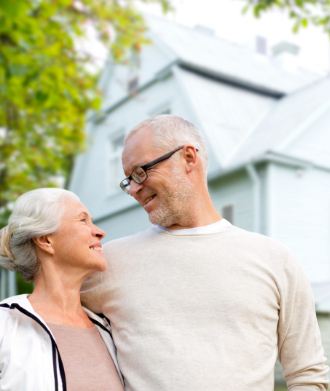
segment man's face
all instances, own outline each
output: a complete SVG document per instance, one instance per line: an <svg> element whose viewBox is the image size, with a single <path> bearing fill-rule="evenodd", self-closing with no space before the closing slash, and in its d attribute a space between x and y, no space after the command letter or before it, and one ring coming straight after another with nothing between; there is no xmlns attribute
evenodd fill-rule
<svg viewBox="0 0 330 391"><path fill-rule="evenodd" d="M178 224L189 217L189 203L192 192L192 185L185 172L185 161L182 157L182 151L178 151L170 158L154 166L148 170L148 179L140 185L131 180L130 191L130 195L136 199L147 212L151 223L167 227ZM142 129L129 138L125 146L122 159L125 175L129 176L136 167L146 164L166 153L171 151L166 150L160 151L155 149L152 142L152 135L150 129Z"/></svg>

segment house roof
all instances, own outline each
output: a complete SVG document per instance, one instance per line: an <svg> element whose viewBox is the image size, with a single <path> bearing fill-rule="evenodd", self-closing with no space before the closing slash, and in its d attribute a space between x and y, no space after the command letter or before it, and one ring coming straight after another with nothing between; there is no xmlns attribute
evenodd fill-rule
<svg viewBox="0 0 330 391"><path fill-rule="evenodd" d="M294 153L294 156L301 159L306 159L308 154L312 158L314 163L330 168L330 149L325 146L330 144L330 134L327 127L318 130L317 122L324 115L329 115L330 107L330 78L325 78L277 101L270 111L258 125L254 129L247 138L241 140L240 144L228 163L228 166L235 166L261 155L271 152L283 154L292 154L292 146L304 133L313 132L319 146L323 148L323 156L321 152L314 156L306 153L306 151ZM320 141L321 133L323 133L324 141L324 146ZM309 148L313 147L309 141Z"/></svg>
<svg viewBox="0 0 330 391"><path fill-rule="evenodd" d="M267 56L257 56L245 47L219 38L199 29L188 28L155 16L146 18L151 30L151 35L171 59L178 59L171 65L195 113L218 167L212 167L212 172L222 172L269 153L281 154L302 160L311 159L314 164L330 168L330 149L317 147L307 153L306 147L294 152L291 146L300 135L314 127L315 123L330 107L330 78L315 74L299 69L294 72L285 71ZM324 145L330 144L329 132L323 129L323 135ZM305 143L311 145L310 139Z"/></svg>
<svg viewBox="0 0 330 391"><path fill-rule="evenodd" d="M273 107L273 105L278 101L274 98L260 94L213 80L182 68L176 69L176 75L190 102L206 139L211 153L215 156L218 164L218 168L225 168L231 156L241 143L267 114Z"/></svg>
<svg viewBox="0 0 330 391"><path fill-rule="evenodd" d="M239 84L277 95L290 93L320 78L320 75L302 69L298 69L294 72L290 72L282 68L268 57L253 53L249 48L225 40L215 36L200 29L186 27L176 23L171 22L163 18L152 16L146 16L147 23L150 27L152 33L156 34L173 53L180 59L181 63L191 68Z"/></svg>
<svg viewBox="0 0 330 391"><path fill-rule="evenodd" d="M147 45L141 52L141 65L137 71L141 89L159 79L164 72L173 72L193 110L207 141L213 160L212 173L221 173L271 153L294 157L301 160L312 159L315 164L330 168L330 148L323 147L330 144L330 137L327 127L320 130L323 150L317 149L321 145L319 141L313 152L306 153L306 148L294 151L290 148L303 132L309 132L314 126L316 121L330 109L330 79L300 70L293 72L284 71L267 57L256 56L246 48L197 29L188 28L161 18L147 16L153 45ZM130 71L126 65L108 66L104 73L105 92L102 107L105 113L130 98L126 86ZM312 145L309 139L305 144Z"/></svg>

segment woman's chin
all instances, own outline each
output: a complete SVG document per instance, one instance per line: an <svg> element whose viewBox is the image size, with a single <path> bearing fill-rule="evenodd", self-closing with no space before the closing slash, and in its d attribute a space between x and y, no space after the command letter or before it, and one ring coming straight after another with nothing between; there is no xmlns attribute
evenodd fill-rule
<svg viewBox="0 0 330 391"><path fill-rule="evenodd" d="M104 258L103 257L103 262L98 262L97 266L98 268L97 272L98 271L102 272L105 271L107 268L107 264Z"/></svg>

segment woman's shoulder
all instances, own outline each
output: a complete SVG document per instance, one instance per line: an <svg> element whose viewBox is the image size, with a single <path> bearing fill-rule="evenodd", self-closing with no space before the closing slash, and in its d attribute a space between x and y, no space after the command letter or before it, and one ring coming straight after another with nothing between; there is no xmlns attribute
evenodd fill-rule
<svg viewBox="0 0 330 391"><path fill-rule="evenodd" d="M33 311L32 307L27 298L28 294L23 294L21 295L13 296L5 299L0 302L0 319L1 329L3 330L4 326L11 324L17 321L17 317L18 319L22 313L20 310L31 312L31 310Z"/></svg>
<svg viewBox="0 0 330 391"><path fill-rule="evenodd" d="M27 298L28 298L29 294L19 294L21 295L17 295L9 297L5 299L0 302L0 306L3 308L5 306L2 306L6 304L10 305L16 303L22 306L26 306L29 302Z"/></svg>

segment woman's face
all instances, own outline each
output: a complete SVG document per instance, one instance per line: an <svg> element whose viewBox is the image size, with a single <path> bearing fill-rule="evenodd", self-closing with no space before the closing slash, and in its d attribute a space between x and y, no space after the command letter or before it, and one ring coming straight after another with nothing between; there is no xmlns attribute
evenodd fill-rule
<svg viewBox="0 0 330 391"><path fill-rule="evenodd" d="M59 229L52 237L53 246L57 263L66 268L73 268L79 270L83 269L89 272L104 271L107 266L103 255L102 246L100 242L105 235L105 232L92 223L92 218L87 209L80 201L68 198L65 203L65 212Z"/></svg>

